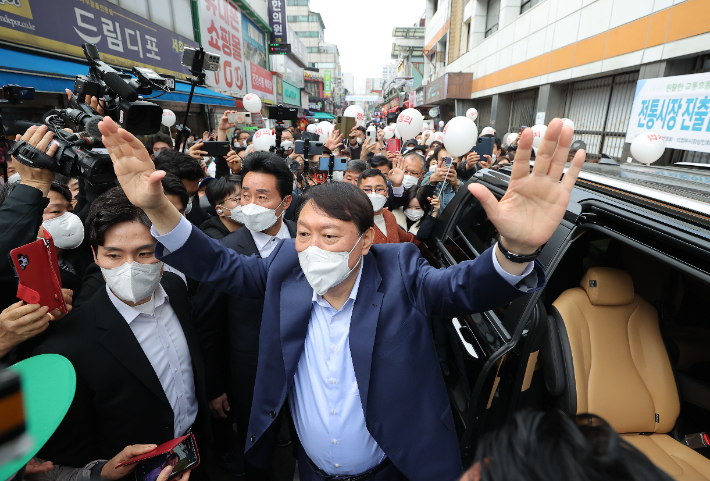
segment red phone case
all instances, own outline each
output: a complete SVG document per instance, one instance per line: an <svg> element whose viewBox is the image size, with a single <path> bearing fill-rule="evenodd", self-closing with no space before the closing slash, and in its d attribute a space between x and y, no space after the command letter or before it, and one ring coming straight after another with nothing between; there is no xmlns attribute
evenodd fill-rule
<svg viewBox="0 0 710 481"><path fill-rule="evenodd" d="M387 146L386 150L389 152L394 153L399 153L401 149L401 140L399 139L388 139L387 142Z"/></svg>
<svg viewBox="0 0 710 481"><path fill-rule="evenodd" d="M190 436L192 439L198 459L197 463L193 468L200 464L200 459L199 452L193 433L177 438L176 438L161 445L149 452L132 458L127 461L116 466L117 467L121 467L141 462L155 457L170 451Z"/></svg>
<svg viewBox="0 0 710 481"><path fill-rule="evenodd" d="M64 314L68 312L61 290L61 280L59 266L56 252L52 238L48 231L44 230L44 238L14 249L10 251L10 257L19 281L18 286L17 297L29 304L38 304L48 307L50 311L60 307Z"/></svg>

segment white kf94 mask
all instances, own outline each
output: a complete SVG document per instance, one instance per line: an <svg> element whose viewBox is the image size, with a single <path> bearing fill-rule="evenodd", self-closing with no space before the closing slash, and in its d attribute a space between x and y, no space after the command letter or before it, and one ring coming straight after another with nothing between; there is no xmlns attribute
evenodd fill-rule
<svg viewBox="0 0 710 481"><path fill-rule="evenodd" d="M156 289L160 282L163 262L159 262L150 264L144 264L136 262L126 263L118 267L107 269L102 267L101 270L111 291L121 300L134 303L149 297Z"/></svg>
<svg viewBox="0 0 710 481"><path fill-rule="evenodd" d="M346 279L362 260L362 256L351 270L349 267L349 256L362 238L362 234L356 243L350 251L342 252L335 252L327 251L316 246L311 246L303 251L298 253L299 262L306 278L309 283L318 295L323 295L331 288L339 284Z"/></svg>

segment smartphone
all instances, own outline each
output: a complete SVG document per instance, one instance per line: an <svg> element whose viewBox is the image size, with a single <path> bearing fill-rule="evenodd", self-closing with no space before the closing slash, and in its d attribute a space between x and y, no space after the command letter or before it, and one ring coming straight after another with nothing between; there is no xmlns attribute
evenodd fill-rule
<svg viewBox="0 0 710 481"><path fill-rule="evenodd" d="M351 130L355 127L357 123L357 119L353 117L337 116L337 123L336 127L342 135L346 138L350 135Z"/></svg>
<svg viewBox="0 0 710 481"><path fill-rule="evenodd" d="M250 112L237 112L233 113L226 114L228 115L228 122L232 124L250 124L252 121Z"/></svg>
<svg viewBox="0 0 710 481"><path fill-rule="evenodd" d="M346 157L334 157L334 166L333 171L347 171L347 164L349 159ZM321 157L320 159L319 170L325 172L329 171L329 165L330 157Z"/></svg>
<svg viewBox="0 0 710 481"><path fill-rule="evenodd" d="M11 250L9 255L10 263L13 267L18 283L17 297L29 304L40 304L40 306L47 306L50 311L59 307L64 313L68 312L61 290L61 280L57 256L53 241L49 232L45 230L43 238Z"/></svg>
<svg viewBox="0 0 710 481"><path fill-rule="evenodd" d="M135 475L136 481L156 481L161 471L169 465L173 467L173 471L168 479L172 479L189 470L199 465L200 459L194 436L191 434L169 441L146 454L132 458L126 462L118 465L118 467L138 463L135 470Z"/></svg>
<svg viewBox="0 0 710 481"><path fill-rule="evenodd" d="M366 133L366 142L367 144L376 142L377 140L377 131L375 130L367 130Z"/></svg>
<svg viewBox="0 0 710 481"><path fill-rule="evenodd" d="M387 141L387 145L386 149L388 152L395 153L399 153L401 150L401 140L399 139L388 139Z"/></svg>
<svg viewBox="0 0 710 481"><path fill-rule="evenodd" d="M483 160L484 155L492 156L494 145L494 138L490 137L479 137L476 144L471 150L471 152L476 152L481 158Z"/></svg>
<svg viewBox="0 0 710 481"><path fill-rule="evenodd" d="M303 140L307 139L310 141L319 141L320 135L314 132L302 132L301 135L301 140Z"/></svg>
<svg viewBox="0 0 710 481"><path fill-rule="evenodd" d="M294 152L298 154L311 156L314 155L322 155L324 146L323 142L310 140L309 143L308 153L306 154L304 151L305 140L299 140L295 142L295 148Z"/></svg>
<svg viewBox="0 0 710 481"><path fill-rule="evenodd" d="M200 150L207 152L208 155L215 157L226 157L230 150L230 146L228 141L204 141L202 147L200 147Z"/></svg>

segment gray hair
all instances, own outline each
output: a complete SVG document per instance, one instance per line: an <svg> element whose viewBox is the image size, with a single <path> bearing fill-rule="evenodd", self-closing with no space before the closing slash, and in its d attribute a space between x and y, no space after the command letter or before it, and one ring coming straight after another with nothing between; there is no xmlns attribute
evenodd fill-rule
<svg viewBox="0 0 710 481"><path fill-rule="evenodd" d="M403 158L403 161L407 159L408 158L414 157L421 162L421 166L423 172L427 170L426 160L424 156L422 155L417 151L407 153Z"/></svg>

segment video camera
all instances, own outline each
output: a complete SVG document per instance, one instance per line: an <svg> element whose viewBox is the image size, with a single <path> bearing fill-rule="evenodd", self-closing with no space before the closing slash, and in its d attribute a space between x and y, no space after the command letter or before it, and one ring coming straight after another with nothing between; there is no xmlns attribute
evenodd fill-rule
<svg viewBox="0 0 710 481"><path fill-rule="evenodd" d="M102 101L105 115L110 117L125 129L136 135L150 135L160 131L163 109L156 104L141 99L139 95L150 95L154 88L165 93L175 89L175 80L173 76L159 75L150 69L134 67L132 73L136 76L118 72L101 60L97 46L88 43L81 46L89 63L89 75L78 75L75 81L74 92L70 99L70 109L52 109L43 116L43 122L54 135L54 140L60 145L52 157L20 139L7 152L24 164L32 167L48 169L69 176L80 176L92 184L110 183L116 179L110 155L92 151L91 147L103 147L98 124L104 118L85 101L86 96L96 97ZM20 121L15 123L18 130L26 130L33 123ZM77 133L72 134L66 131L67 123L71 123Z"/></svg>
<svg viewBox="0 0 710 481"><path fill-rule="evenodd" d="M285 128L283 124L284 119L294 122L298 122L298 109L285 107L280 104L275 107L269 107L268 114L268 118L276 121L275 131L276 137L275 145L270 148L270 152L274 152L281 157L286 158L285 150L293 149L295 145L290 145L285 148L281 143L281 139L282 133Z"/></svg>

